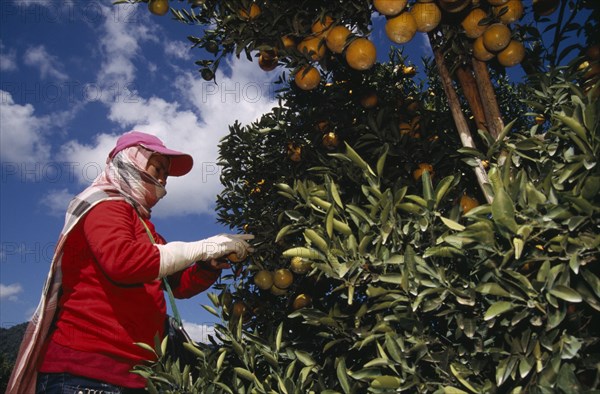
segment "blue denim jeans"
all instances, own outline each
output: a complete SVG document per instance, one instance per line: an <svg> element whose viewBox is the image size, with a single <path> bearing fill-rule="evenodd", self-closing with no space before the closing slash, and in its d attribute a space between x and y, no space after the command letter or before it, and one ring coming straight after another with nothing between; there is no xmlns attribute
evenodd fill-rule
<svg viewBox="0 0 600 394"><path fill-rule="evenodd" d="M67 373L39 373L37 380L36 394L125 394L142 393L147 392L143 389L130 389L106 383L96 380L78 376Z"/></svg>

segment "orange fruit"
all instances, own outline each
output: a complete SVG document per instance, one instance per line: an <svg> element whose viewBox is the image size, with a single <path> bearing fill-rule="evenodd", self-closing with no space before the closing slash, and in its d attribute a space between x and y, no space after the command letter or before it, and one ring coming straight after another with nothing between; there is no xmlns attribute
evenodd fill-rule
<svg viewBox="0 0 600 394"><path fill-rule="evenodd" d="M461 25L465 31L466 36L470 38L476 38L482 35L487 28L487 25L479 25L479 23L483 18L487 17L487 13L483 9L479 8L474 8L466 16L461 23Z"/></svg>
<svg viewBox="0 0 600 394"><path fill-rule="evenodd" d="M293 275L291 271L285 268L281 268L274 271L273 276L273 285L280 289L286 289L292 284L293 280Z"/></svg>
<svg viewBox="0 0 600 394"><path fill-rule="evenodd" d="M273 277L271 272L267 270L260 270L254 277L254 282L258 288L259 287L262 290L268 290L272 287L273 283Z"/></svg>
<svg viewBox="0 0 600 394"><path fill-rule="evenodd" d="M331 122L330 122L327 120L321 120L315 123L315 129L320 132L325 133L330 131L332 127Z"/></svg>
<svg viewBox="0 0 600 394"><path fill-rule="evenodd" d="M540 16L547 16L553 13L557 8L560 3L560 0L533 0L533 10L535 15L539 17Z"/></svg>
<svg viewBox="0 0 600 394"><path fill-rule="evenodd" d="M270 292L274 295L280 296L283 295L287 294L287 289L283 289L276 287L278 286L273 285L270 289Z"/></svg>
<svg viewBox="0 0 600 394"><path fill-rule="evenodd" d="M458 13L462 11L468 6L471 4L471 0L439 0L439 6L447 12L452 13Z"/></svg>
<svg viewBox="0 0 600 394"><path fill-rule="evenodd" d="M407 4L407 0L373 0L373 6L380 14L388 16L394 16L398 14L403 11Z"/></svg>
<svg viewBox="0 0 600 394"><path fill-rule="evenodd" d="M290 160L294 162L298 162L301 161L301 150L302 150L301 146L298 146L292 143L289 143L287 147L287 153Z"/></svg>
<svg viewBox="0 0 600 394"><path fill-rule="evenodd" d="M245 260L245 258L241 258L234 252L232 253L231 253L226 257L230 262L235 263L239 263Z"/></svg>
<svg viewBox="0 0 600 394"><path fill-rule="evenodd" d="M319 35L325 32L330 28L333 23L333 19L328 15L326 15L323 20L319 19L312 24L311 29L312 33L316 35Z"/></svg>
<svg viewBox="0 0 600 394"><path fill-rule="evenodd" d="M233 303L232 310L232 315L234 318L238 318L241 316L246 314L247 307L243 301L238 300Z"/></svg>
<svg viewBox="0 0 600 394"><path fill-rule="evenodd" d="M327 35L326 40L326 44L329 49L334 53L342 53L346 43L346 41L351 32L347 27L341 25L337 25L330 29Z"/></svg>
<svg viewBox="0 0 600 394"><path fill-rule="evenodd" d="M162 16L166 14L169 10L169 5L168 0L150 0L148 4L148 8L151 13L158 16Z"/></svg>
<svg viewBox="0 0 600 394"><path fill-rule="evenodd" d="M498 61L502 66L507 67L511 67L521 63L521 62L525 56L525 49L522 43L516 40L511 40L507 47L497 54Z"/></svg>
<svg viewBox="0 0 600 394"><path fill-rule="evenodd" d="M310 60L316 61L320 60L325 56L327 48L322 37L309 36L301 41L298 45L297 49L302 53L309 56Z"/></svg>
<svg viewBox="0 0 600 394"><path fill-rule="evenodd" d="M303 90L311 90L315 88L319 85L321 77L319 71L315 67L311 66L303 66L295 73L294 80L298 87Z"/></svg>
<svg viewBox="0 0 600 394"><path fill-rule="evenodd" d="M474 41L473 46L473 56L477 59L481 61L487 61L493 58L495 55L487 50L484 45L482 36L480 36Z"/></svg>
<svg viewBox="0 0 600 394"><path fill-rule="evenodd" d="M509 24L519 20L523 16L524 8L521 0L509 0L507 3L499 6L495 6L493 9L495 15L499 15L504 8L508 8L506 12L499 16L500 21L505 24Z"/></svg>
<svg viewBox="0 0 600 394"><path fill-rule="evenodd" d="M249 8L244 9L244 8L238 10L238 14L242 19L247 20L252 20L259 16L262 12L260 8L256 3L252 3Z"/></svg>
<svg viewBox="0 0 600 394"><path fill-rule="evenodd" d="M593 62L586 70L586 71L583 77L585 80L589 80L594 78L595 77L599 74L600 74L600 63L596 62Z"/></svg>
<svg viewBox="0 0 600 394"><path fill-rule="evenodd" d="M413 66L402 66L402 74L408 77L412 77L416 75L416 68Z"/></svg>
<svg viewBox="0 0 600 394"><path fill-rule="evenodd" d="M588 48L587 49L585 53L586 57L590 60L600 60L600 44L596 44L594 45L593 45Z"/></svg>
<svg viewBox="0 0 600 394"><path fill-rule="evenodd" d="M426 163L420 163L417 169L413 171L413 177L415 181L420 179L424 171L428 171L430 175L430 177L433 177L434 173L432 164Z"/></svg>
<svg viewBox="0 0 600 394"><path fill-rule="evenodd" d="M296 43L294 39L289 35L286 35L281 37L281 43L283 46L283 48L288 49L295 47L296 47Z"/></svg>
<svg viewBox="0 0 600 394"><path fill-rule="evenodd" d="M362 95L360 99L360 103L363 108L368 109L375 108L373 107L377 106L378 101L378 97L376 92L372 90L371 90Z"/></svg>
<svg viewBox="0 0 600 394"><path fill-rule="evenodd" d="M278 64L278 57L276 51L272 50L260 51L258 63L260 68L265 71L270 71L276 68Z"/></svg>
<svg viewBox="0 0 600 394"><path fill-rule="evenodd" d="M536 115L534 118L535 123L539 125L545 123L545 119L544 115L539 114L541 115Z"/></svg>
<svg viewBox="0 0 600 394"><path fill-rule="evenodd" d="M339 139L336 133L334 132L329 132L325 134L324 134L322 138L322 144L328 149L335 149L339 144Z"/></svg>
<svg viewBox="0 0 600 394"><path fill-rule="evenodd" d="M414 36L416 34L417 28L416 22L413 16L410 12L402 12L401 14L387 20L385 27L386 34L390 40L396 43L401 44L409 42Z"/></svg>
<svg viewBox="0 0 600 394"><path fill-rule="evenodd" d="M294 273L299 274L304 274L308 272L311 268L313 264L309 261L307 261L302 258L298 256L291 258L290 266L290 270Z"/></svg>
<svg viewBox="0 0 600 394"><path fill-rule="evenodd" d="M304 294L299 294L294 300L292 304L293 311L294 310L296 310L310 306L312 303L312 298L310 295Z"/></svg>
<svg viewBox="0 0 600 394"><path fill-rule="evenodd" d="M500 51L507 47L511 40L511 33L509 28L505 25L501 23L496 23L489 26L482 35L483 39L483 43L486 49L491 52L495 53Z"/></svg>
<svg viewBox="0 0 600 394"><path fill-rule="evenodd" d="M356 70L366 70L371 68L374 64L376 60L376 49L374 44L366 38L357 38L350 43L345 52L345 57L347 62L350 67Z"/></svg>
<svg viewBox="0 0 600 394"><path fill-rule="evenodd" d="M408 135L413 131L412 127L409 123L405 122L400 122L399 127L400 135Z"/></svg>
<svg viewBox="0 0 600 394"><path fill-rule="evenodd" d="M460 205L462 209L464 214L465 214L472 209L478 206L479 206L479 204L478 200L466 194L462 194L464 195L460 198Z"/></svg>
<svg viewBox="0 0 600 394"><path fill-rule="evenodd" d="M414 18L416 23L417 31L422 32L429 32L434 29L438 26L441 20L441 11L435 2L417 2L411 8L410 12Z"/></svg>

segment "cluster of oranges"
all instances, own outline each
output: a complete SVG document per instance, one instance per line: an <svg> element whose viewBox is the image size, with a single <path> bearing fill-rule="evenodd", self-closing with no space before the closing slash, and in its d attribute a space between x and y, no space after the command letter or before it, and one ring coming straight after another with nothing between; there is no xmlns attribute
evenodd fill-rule
<svg viewBox="0 0 600 394"><path fill-rule="evenodd" d="M472 8L463 19L461 24L467 37L473 40L473 56L480 61L489 61L495 57L503 67L511 67L520 63L525 55L525 48L521 42L513 38L509 25L521 19L524 11L522 0L485 0L488 6L487 10L480 6ZM485 21L495 21L494 23L486 24Z"/></svg>
<svg viewBox="0 0 600 394"><path fill-rule="evenodd" d="M330 52L336 54L343 54L348 66L359 71L370 69L376 61L376 47L367 37L353 37L349 28L335 21L327 15L322 18L314 21L311 27L311 33L296 43L293 37L287 35L282 38L283 47L289 49L294 47L310 61L314 63L323 60ZM294 77L295 84L302 90L312 90L319 85L321 78L320 73L314 65L308 63L297 70Z"/></svg>
<svg viewBox="0 0 600 394"><path fill-rule="evenodd" d="M409 42L415 36L416 32L429 32L436 28L441 21L442 15L441 9L436 2L432 0L428 1L419 0L408 9L408 0L373 0L373 5L376 11L387 18L385 26L385 31L388 38L395 43L402 44Z"/></svg>
<svg viewBox="0 0 600 394"><path fill-rule="evenodd" d="M278 296L282 296L286 295L294 280L294 274L301 275L307 273L312 267L312 263L299 257L295 257L291 260L289 268L279 268L273 271L262 269L255 274L253 280L255 285L262 291L268 291L272 294ZM299 294L294 298L293 305L293 309L297 309L311 305L312 299L308 294Z"/></svg>

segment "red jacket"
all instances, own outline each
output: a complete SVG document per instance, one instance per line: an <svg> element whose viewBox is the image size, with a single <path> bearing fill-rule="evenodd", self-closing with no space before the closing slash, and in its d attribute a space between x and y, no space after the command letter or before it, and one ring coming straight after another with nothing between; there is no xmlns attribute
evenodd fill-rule
<svg viewBox="0 0 600 394"><path fill-rule="evenodd" d="M145 379L128 371L135 365L153 358L153 354L136 345L136 341L153 345L155 335L163 336L166 308L161 280L156 279L159 273L160 255L158 250L152 243L136 212L131 205L123 201L105 201L92 208L69 234L65 244L62 260L62 293L59 303L59 309L54 331L50 335L46 351L40 368L40 372L66 372L126 387L145 387ZM211 270L197 264L168 278L176 298L189 298L210 287L218 278L220 271ZM157 243L165 243L164 239L157 234L152 223L147 220L147 224Z"/></svg>

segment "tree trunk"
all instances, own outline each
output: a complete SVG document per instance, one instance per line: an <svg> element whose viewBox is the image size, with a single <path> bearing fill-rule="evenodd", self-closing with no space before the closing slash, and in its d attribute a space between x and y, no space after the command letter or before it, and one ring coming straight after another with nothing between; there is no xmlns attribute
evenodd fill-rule
<svg viewBox="0 0 600 394"><path fill-rule="evenodd" d="M464 95L468 103L473 115L477 129L488 130L489 132L489 127L487 123L487 119L482 101L482 97L480 97L480 92L478 88L478 83L477 83L470 67L459 66L456 70L456 75L462 89Z"/></svg>
<svg viewBox="0 0 600 394"><path fill-rule="evenodd" d="M473 68L475 80L479 91L479 95L484 103L484 110L486 121L490 135L496 140L504 128L504 124L501 115L494 88L491 81L487 65L483 62L473 58Z"/></svg>
<svg viewBox="0 0 600 394"><path fill-rule="evenodd" d="M433 49L434 56L444 91L448 99L449 106L454 120L458 130L461 141L464 147L468 147L477 149L473 140L467 121L464 116L456 90L454 88L452 79L444 61L443 54L440 49ZM493 201L493 196L487 192L489 181L487 174L480 160L477 158L477 165L474 169L477 180L484 196L489 204Z"/></svg>

